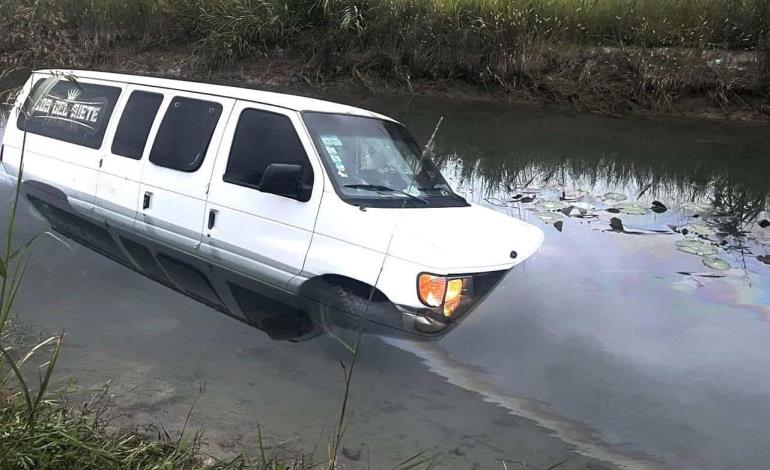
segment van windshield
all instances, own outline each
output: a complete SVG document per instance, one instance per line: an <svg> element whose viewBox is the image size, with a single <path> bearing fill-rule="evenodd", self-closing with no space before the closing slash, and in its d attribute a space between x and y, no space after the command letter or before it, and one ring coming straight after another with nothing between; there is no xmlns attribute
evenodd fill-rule
<svg viewBox="0 0 770 470"><path fill-rule="evenodd" d="M454 192L429 158L421 158L421 152L415 141L404 127L394 122L365 117L304 111L303 118L319 153L339 195L349 203L377 207L453 207L468 206L467 202Z"/></svg>

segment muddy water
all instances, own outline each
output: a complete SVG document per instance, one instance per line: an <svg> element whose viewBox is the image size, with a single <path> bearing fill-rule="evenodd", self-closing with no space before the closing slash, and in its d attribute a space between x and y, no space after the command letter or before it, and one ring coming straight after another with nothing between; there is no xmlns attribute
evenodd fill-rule
<svg viewBox="0 0 770 470"><path fill-rule="evenodd" d="M380 111L404 121L424 143L440 116L445 117L436 142L435 156L458 191L472 201L541 226L547 237L540 253L520 267L455 331L438 343L420 344L367 336L353 392L353 414L346 442L345 463L350 467L388 468L422 450L437 453L442 468L501 468L527 461L530 468L546 468L571 456L561 468L764 468L769 454L764 443L770 427L770 342L770 267L756 257L769 254L770 228L763 228L770 188L770 128L761 125L679 120L614 119L494 105L419 99L373 99L348 96L336 99ZM289 449L317 445L322 455L341 399L343 349L330 335L295 344L270 340L266 335L183 297L78 246L46 239L38 248L19 303L20 314L31 324L68 333L60 374L87 390L111 379L120 415L129 423L159 422L176 431L194 402L193 425L205 424L210 448L220 453L254 448L258 422L271 445ZM46 226L26 216L21 231L30 235Z"/></svg>

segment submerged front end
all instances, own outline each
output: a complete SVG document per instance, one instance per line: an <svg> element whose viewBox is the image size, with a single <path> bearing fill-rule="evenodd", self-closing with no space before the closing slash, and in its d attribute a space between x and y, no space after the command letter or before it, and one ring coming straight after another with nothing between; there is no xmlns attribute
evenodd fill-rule
<svg viewBox="0 0 770 470"><path fill-rule="evenodd" d="M476 205L464 207L404 211L393 234L393 238L377 287L393 304L400 314L399 318L390 326L412 332L422 336L437 337L443 336L482 303L483 299L503 281L511 270L535 254L544 241L544 234L539 228L519 220ZM373 321L382 322L383 318L369 316Z"/></svg>

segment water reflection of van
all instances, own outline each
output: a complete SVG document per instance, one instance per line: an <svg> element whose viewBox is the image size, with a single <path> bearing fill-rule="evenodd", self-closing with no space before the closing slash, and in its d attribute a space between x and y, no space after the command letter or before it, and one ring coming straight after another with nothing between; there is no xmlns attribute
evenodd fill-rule
<svg viewBox="0 0 770 470"><path fill-rule="evenodd" d="M335 322L367 316L371 328L385 333L403 331L427 337L441 336L469 312L511 268L531 256L544 240L542 232L529 224L468 203L452 189L402 125L385 116L339 104L269 92L145 77L81 71L43 71L34 73L21 93L2 142L2 166L12 176L17 176L24 147L23 190L35 211L49 221L54 229L147 276L222 311L240 317L278 337L297 338L316 329L306 315Z"/></svg>

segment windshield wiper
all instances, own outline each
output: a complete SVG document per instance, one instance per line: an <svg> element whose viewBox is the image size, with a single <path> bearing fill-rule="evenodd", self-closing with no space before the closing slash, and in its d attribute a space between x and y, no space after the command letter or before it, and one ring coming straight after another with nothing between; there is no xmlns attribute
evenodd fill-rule
<svg viewBox="0 0 770 470"><path fill-rule="evenodd" d="M431 204L427 200L400 190L396 190L387 186L371 184L348 184L343 186L346 188L357 189L373 191L382 192L392 192L400 194L417 201L426 205Z"/></svg>
<svg viewBox="0 0 770 470"><path fill-rule="evenodd" d="M347 184L343 186L346 188L378 191L389 192L394 192L395 190L386 186L381 185L369 184Z"/></svg>

